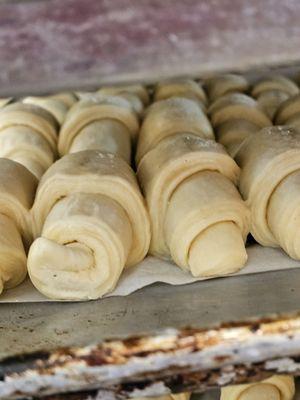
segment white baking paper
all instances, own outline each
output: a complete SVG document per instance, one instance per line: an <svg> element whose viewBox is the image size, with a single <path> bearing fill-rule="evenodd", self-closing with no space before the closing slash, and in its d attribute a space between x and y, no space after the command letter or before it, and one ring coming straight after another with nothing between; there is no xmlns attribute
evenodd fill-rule
<svg viewBox="0 0 300 400"><path fill-rule="evenodd" d="M105 297L116 296L125 296L139 289L157 282L162 282L173 285L181 285L203 280L208 278L193 278L189 273L185 272L172 263L149 256L142 262L136 266L129 269L124 272L115 290ZM247 264L242 270L234 275L242 275L269 272L267 271L286 270L300 267L300 262L289 258L282 250L264 247L256 244L246 248L249 256ZM13 289L7 291L2 294L0 298L0 303L23 302L36 302L55 301L45 297L37 291L28 279L24 283Z"/></svg>

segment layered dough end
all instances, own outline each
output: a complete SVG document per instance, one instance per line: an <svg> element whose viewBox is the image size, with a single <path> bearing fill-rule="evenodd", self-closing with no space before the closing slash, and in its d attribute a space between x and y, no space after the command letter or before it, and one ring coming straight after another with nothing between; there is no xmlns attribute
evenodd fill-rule
<svg viewBox="0 0 300 400"><path fill-rule="evenodd" d="M221 389L221 396L220 400L289 400L293 400L295 393L295 387L294 378L290 376L284 375L275 375L270 378L256 383L240 385L236 385L225 387Z"/></svg>

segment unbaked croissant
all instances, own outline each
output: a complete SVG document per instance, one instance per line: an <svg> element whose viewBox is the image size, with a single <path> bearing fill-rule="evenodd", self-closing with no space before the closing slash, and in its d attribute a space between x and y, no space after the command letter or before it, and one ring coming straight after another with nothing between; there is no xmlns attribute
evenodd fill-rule
<svg viewBox="0 0 300 400"><path fill-rule="evenodd" d="M239 168L229 156L221 145L211 140L202 139L193 134L179 133L162 140L141 159L138 169L138 177L145 194L149 210L152 227L151 253L160 257L167 258L171 257L179 267L190 271L195 276L212 276L231 273L237 271L245 264L247 257L244 244L249 228L249 218L248 211L234 185L237 181L239 173Z"/></svg>
<svg viewBox="0 0 300 400"><path fill-rule="evenodd" d="M42 175L47 168L52 164L56 153L56 147L58 126L55 120L51 114L42 108L31 104L15 103L6 106L0 110L0 157L9 158L22 164L38 178Z"/></svg>
<svg viewBox="0 0 300 400"><path fill-rule="evenodd" d="M205 85L209 96L210 101L214 101L218 98L223 96L227 94L238 92L243 93L247 91L249 87L249 84L246 78L240 75L234 74L225 74L216 76L210 78L205 81Z"/></svg>
<svg viewBox="0 0 300 400"><path fill-rule="evenodd" d="M23 99L22 102L26 104L32 104L40 107L44 109L50 113L55 119L58 124L61 126L65 118L69 107L67 107L65 103L61 100L54 98L50 96L40 97L39 97L30 96Z"/></svg>
<svg viewBox="0 0 300 400"><path fill-rule="evenodd" d="M174 134L183 132L197 135L203 138L214 139L214 134L211 125L207 117L198 105L193 100L177 97L173 97L166 100L161 100L154 103L148 108L141 128L136 155L137 164L145 154L152 149L163 139Z"/></svg>
<svg viewBox="0 0 300 400"><path fill-rule="evenodd" d="M23 166L13 161L4 158L0 158L0 293L5 289L11 288L19 284L25 277L27 272L26 263L26 254L24 249L23 240L26 248L32 239L29 211L32 205L37 184L36 178Z"/></svg>
<svg viewBox="0 0 300 400"><path fill-rule="evenodd" d="M167 99L173 97L181 97L194 100L205 110L207 102L206 94L201 85L190 79L183 79L179 80L166 81L158 83L156 87L155 86L154 99L155 101Z"/></svg>
<svg viewBox="0 0 300 400"><path fill-rule="evenodd" d="M12 100L11 96L10 98L0 98L0 108L4 107L5 106L11 102Z"/></svg>
<svg viewBox="0 0 300 400"><path fill-rule="evenodd" d="M150 231L148 215L133 172L127 163L117 156L92 150L88 150L64 156L50 167L40 181L32 211L36 239L32 245L28 257L28 269L31 280L40 292L51 298L73 300L96 299L113 290L125 266L135 265L144 258L148 250L150 239Z"/></svg>
<svg viewBox="0 0 300 400"><path fill-rule="evenodd" d="M276 75L263 79L255 84L253 88L251 93L254 98L256 98L259 106L266 114L272 120L280 104L292 96L299 94L299 89L293 81L286 77L280 75Z"/></svg>
<svg viewBox="0 0 300 400"><path fill-rule="evenodd" d="M115 154L130 162L131 142L134 141L139 129L139 122L137 116L129 102L123 98L115 96L99 96L79 101L71 108L62 127L59 137L58 148L61 155L73 152L90 149L99 149L104 152Z"/></svg>
<svg viewBox="0 0 300 400"><path fill-rule="evenodd" d="M281 247L293 258L300 259L300 245L298 232L300 220L300 134L292 128L284 127L268 127L255 134L245 142L237 155L236 159L241 168L240 185L240 190L251 210L251 233L259 243L266 246Z"/></svg>
<svg viewBox="0 0 300 400"><path fill-rule="evenodd" d="M257 102L247 95L239 93L233 93L221 97L211 104L209 108L209 112L213 126L215 127L216 134L218 141L225 146L232 157L235 157L245 140L263 127L272 125L271 121L259 107Z"/></svg>
<svg viewBox="0 0 300 400"><path fill-rule="evenodd" d="M114 96L115 95L132 94L138 97L142 102L145 107L149 104L149 94L145 86L138 84L132 84L130 85L109 86L105 86L101 88L98 92L104 95L110 95Z"/></svg>
<svg viewBox="0 0 300 400"><path fill-rule="evenodd" d="M275 123L280 125L281 124L292 126L299 130L300 128L300 95L298 94L288 99L280 105L275 116Z"/></svg>
<svg viewBox="0 0 300 400"><path fill-rule="evenodd" d="M256 383L229 386L221 389L221 396L220 400L293 400L295 393L295 389L294 378L286 375L275 375L270 378Z"/></svg>
<svg viewBox="0 0 300 400"><path fill-rule="evenodd" d="M68 109L74 105L78 100L78 99L74 93L70 92L60 92L47 96L49 97L58 100L62 101Z"/></svg>
<svg viewBox="0 0 300 400"><path fill-rule="evenodd" d="M81 93L79 97L83 99L91 97L97 97L97 95L106 96L116 96L121 97L128 101L131 105L133 109L139 117L142 117L143 112L146 105L148 105L149 99L148 93L146 89L142 86L136 85L138 86L118 87L105 87L100 89L95 93ZM140 90L137 89L140 88Z"/></svg>

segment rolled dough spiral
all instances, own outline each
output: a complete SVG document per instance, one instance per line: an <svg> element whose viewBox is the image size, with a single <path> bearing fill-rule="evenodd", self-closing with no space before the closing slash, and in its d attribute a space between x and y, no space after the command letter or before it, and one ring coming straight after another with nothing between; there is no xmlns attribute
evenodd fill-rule
<svg viewBox="0 0 300 400"><path fill-rule="evenodd" d="M56 149L58 124L50 113L42 108L31 104L16 103L5 106L0 112L0 157L5 157L21 163L39 179L46 169L53 163L56 153Z"/></svg>
<svg viewBox="0 0 300 400"><path fill-rule="evenodd" d="M235 385L222 388L221 392L221 396L220 400L293 400L295 393L295 389L294 378L286 375L275 375L270 378L256 383L240 385Z"/></svg>
<svg viewBox="0 0 300 400"><path fill-rule="evenodd" d="M89 150L67 155L52 165L47 171L40 182L32 210L36 239L32 245L28 257L28 270L33 284L46 296L58 299L73 300L96 299L113 290L125 266L135 265L144 258L148 250L150 239L150 226L147 212L133 172L129 165L118 156L94 150Z"/></svg>

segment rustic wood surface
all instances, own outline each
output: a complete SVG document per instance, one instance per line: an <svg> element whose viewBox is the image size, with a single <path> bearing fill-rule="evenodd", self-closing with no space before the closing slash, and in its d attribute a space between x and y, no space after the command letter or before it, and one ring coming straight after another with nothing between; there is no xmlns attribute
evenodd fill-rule
<svg viewBox="0 0 300 400"><path fill-rule="evenodd" d="M51 91L64 88L87 88L97 86L103 83L136 80L156 80L163 77L200 74L221 69L242 69L260 65L270 65L294 62L300 60L300 2L296 0L256 0L251 2L247 0L161 0L50 0L38 1L15 1L0 1L0 95Z"/></svg>

